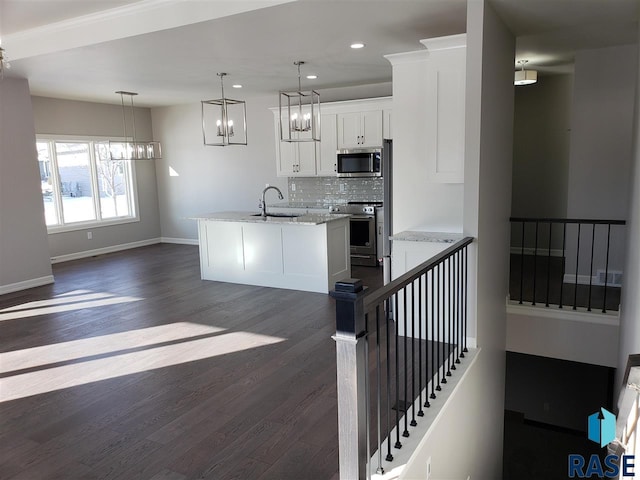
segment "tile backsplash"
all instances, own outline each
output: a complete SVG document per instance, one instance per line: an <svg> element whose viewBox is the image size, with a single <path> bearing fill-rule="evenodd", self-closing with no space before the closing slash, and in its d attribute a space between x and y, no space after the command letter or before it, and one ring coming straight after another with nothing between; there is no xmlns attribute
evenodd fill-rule
<svg viewBox="0 0 640 480"><path fill-rule="evenodd" d="M346 203L350 201L367 202L383 202L383 179L378 177L356 178L321 177L288 177L288 194L289 202L298 203L314 203L325 204Z"/></svg>

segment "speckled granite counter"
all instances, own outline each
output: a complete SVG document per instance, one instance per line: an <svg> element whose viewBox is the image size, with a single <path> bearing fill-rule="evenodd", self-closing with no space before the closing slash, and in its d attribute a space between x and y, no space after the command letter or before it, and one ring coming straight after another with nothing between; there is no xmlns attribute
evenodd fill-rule
<svg viewBox="0 0 640 480"><path fill-rule="evenodd" d="M460 233L438 232L416 231L404 231L390 237L393 241L399 241L426 242L437 243L453 243L462 239L463 235Z"/></svg>
<svg viewBox="0 0 640 480"><path fill-rule="evenodd" d="M244 212L215 212L191 217L191 219L196 220L231 222L257 223L262 224L266 223L275 224L300 225L318 225L327 223L349 217L349 215L309 213L294 217L279 216L276 214L272 216L262 217L260 213Z"/></svg>

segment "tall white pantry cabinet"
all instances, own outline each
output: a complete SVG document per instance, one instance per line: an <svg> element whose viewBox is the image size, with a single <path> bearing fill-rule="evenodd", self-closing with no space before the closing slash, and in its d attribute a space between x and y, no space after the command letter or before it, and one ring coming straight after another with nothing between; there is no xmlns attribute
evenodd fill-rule
<svg viewBox="0 0 640 480"><path fill-rule="evenodd" d="M393 66L393 81L394 85L393 108L397 123L404 122L398 131L406 135L407 143L402 139L398 139L411 155L420 157L425 168L421 172L415 171L416 175L424 174L425 181L435 183L464 183L464 174L466 54L466 34L420 40L426 49L410 52L385 56Z"/></svg>

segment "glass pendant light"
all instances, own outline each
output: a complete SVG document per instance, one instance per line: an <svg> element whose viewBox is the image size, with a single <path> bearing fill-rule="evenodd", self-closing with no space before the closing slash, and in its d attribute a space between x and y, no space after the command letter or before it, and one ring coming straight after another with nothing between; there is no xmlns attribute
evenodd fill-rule
<svg viewBox="0 0 640 480"><path fill-rule="evenodd" d="M301 79L300 66L306 63L303 61L297 61L293 64L297 66L298 76L298 91L290 92L281 91L279 97L279 108L280 130L281 141L290 142L299 142L320 141L321 137L320 124L320 105L319 94L316 90L302 91L301 84Z"/></svg>
<svg viewBox="0 0 640 480"><path fill-rule="evenodd" d="M155 141L138 141L136 136L135 115L133 97L138 95L137 93L124 91L118 91L114 93L121 95L121 101L123 120L123 140L109 140L101 143L108 148L99 150L105 154L103 160L152 160L161 158L161 146L159 142ZM132 136L129 137L127 129L125 97L129 97L129 101L132 130Z"/></svg>
<svg viewBox="0 0 640 480"><path fill-rule="evenodd" d="M224 97L224 89L223 78L228 74L223 72L216 75L220 77L222 98L218 99L201 101L202 109L202 123L203 141L205 146L214 146L247 145L246 104L244 101L229 99Z"/></svg>

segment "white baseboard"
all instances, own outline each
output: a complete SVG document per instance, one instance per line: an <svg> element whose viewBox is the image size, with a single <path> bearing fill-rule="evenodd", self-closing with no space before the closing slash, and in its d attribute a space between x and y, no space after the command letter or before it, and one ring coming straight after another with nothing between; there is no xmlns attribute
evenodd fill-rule
<svg viewBox="0 0 640 480"><path fill-rule="evenodd" d="M524 250L524 254L533 256L537 250L537 257L545 257L549 256L549 249L541 248L537 248L525 247ZM523 253L522 248L517 246L510 246L510 253L519 255ZM563 251L560 249L551 249L551 257L563 257Z"/></svg>
<svg viewBox="0 0 640 480"><path fill-rule="evenodd" d="M14 292L27 289L49 284L54 283L54 279L53 275L49 275L41 277L27 280L19 282L6 285L0 285L0 295Z"/></svg>
<svg viewBox="0 0 640 480"><path fill-rule="evenodd" d="M181 238L165 237L161 237L160 239L161 243L179 244L190 245L199 245L198 239Z"/></svg>
<svg viewBox="0 0 640 480"><path fill-rule="evenodd" d="M91 250L84 251L53 257L51 257L51 263L54 264L79 259L125 250L145 246L161 243L161 239L158 237L150 239L105 247Z"/></svg>
<svg viewBox="0 0 640 480"><path fill-rule="evenodd" d="M613 326L619 326L620 319L620 315L618 311L607 311L607 313L603 313L594 306L590 312L585 308L579 307L574 311L571 306L565 306L561 309L556 305L548 307L542 305L520 304L514 301L507 301L507 314L524 315L529 317L550 318L561 320L565 320L592 323Z"/></svg>

